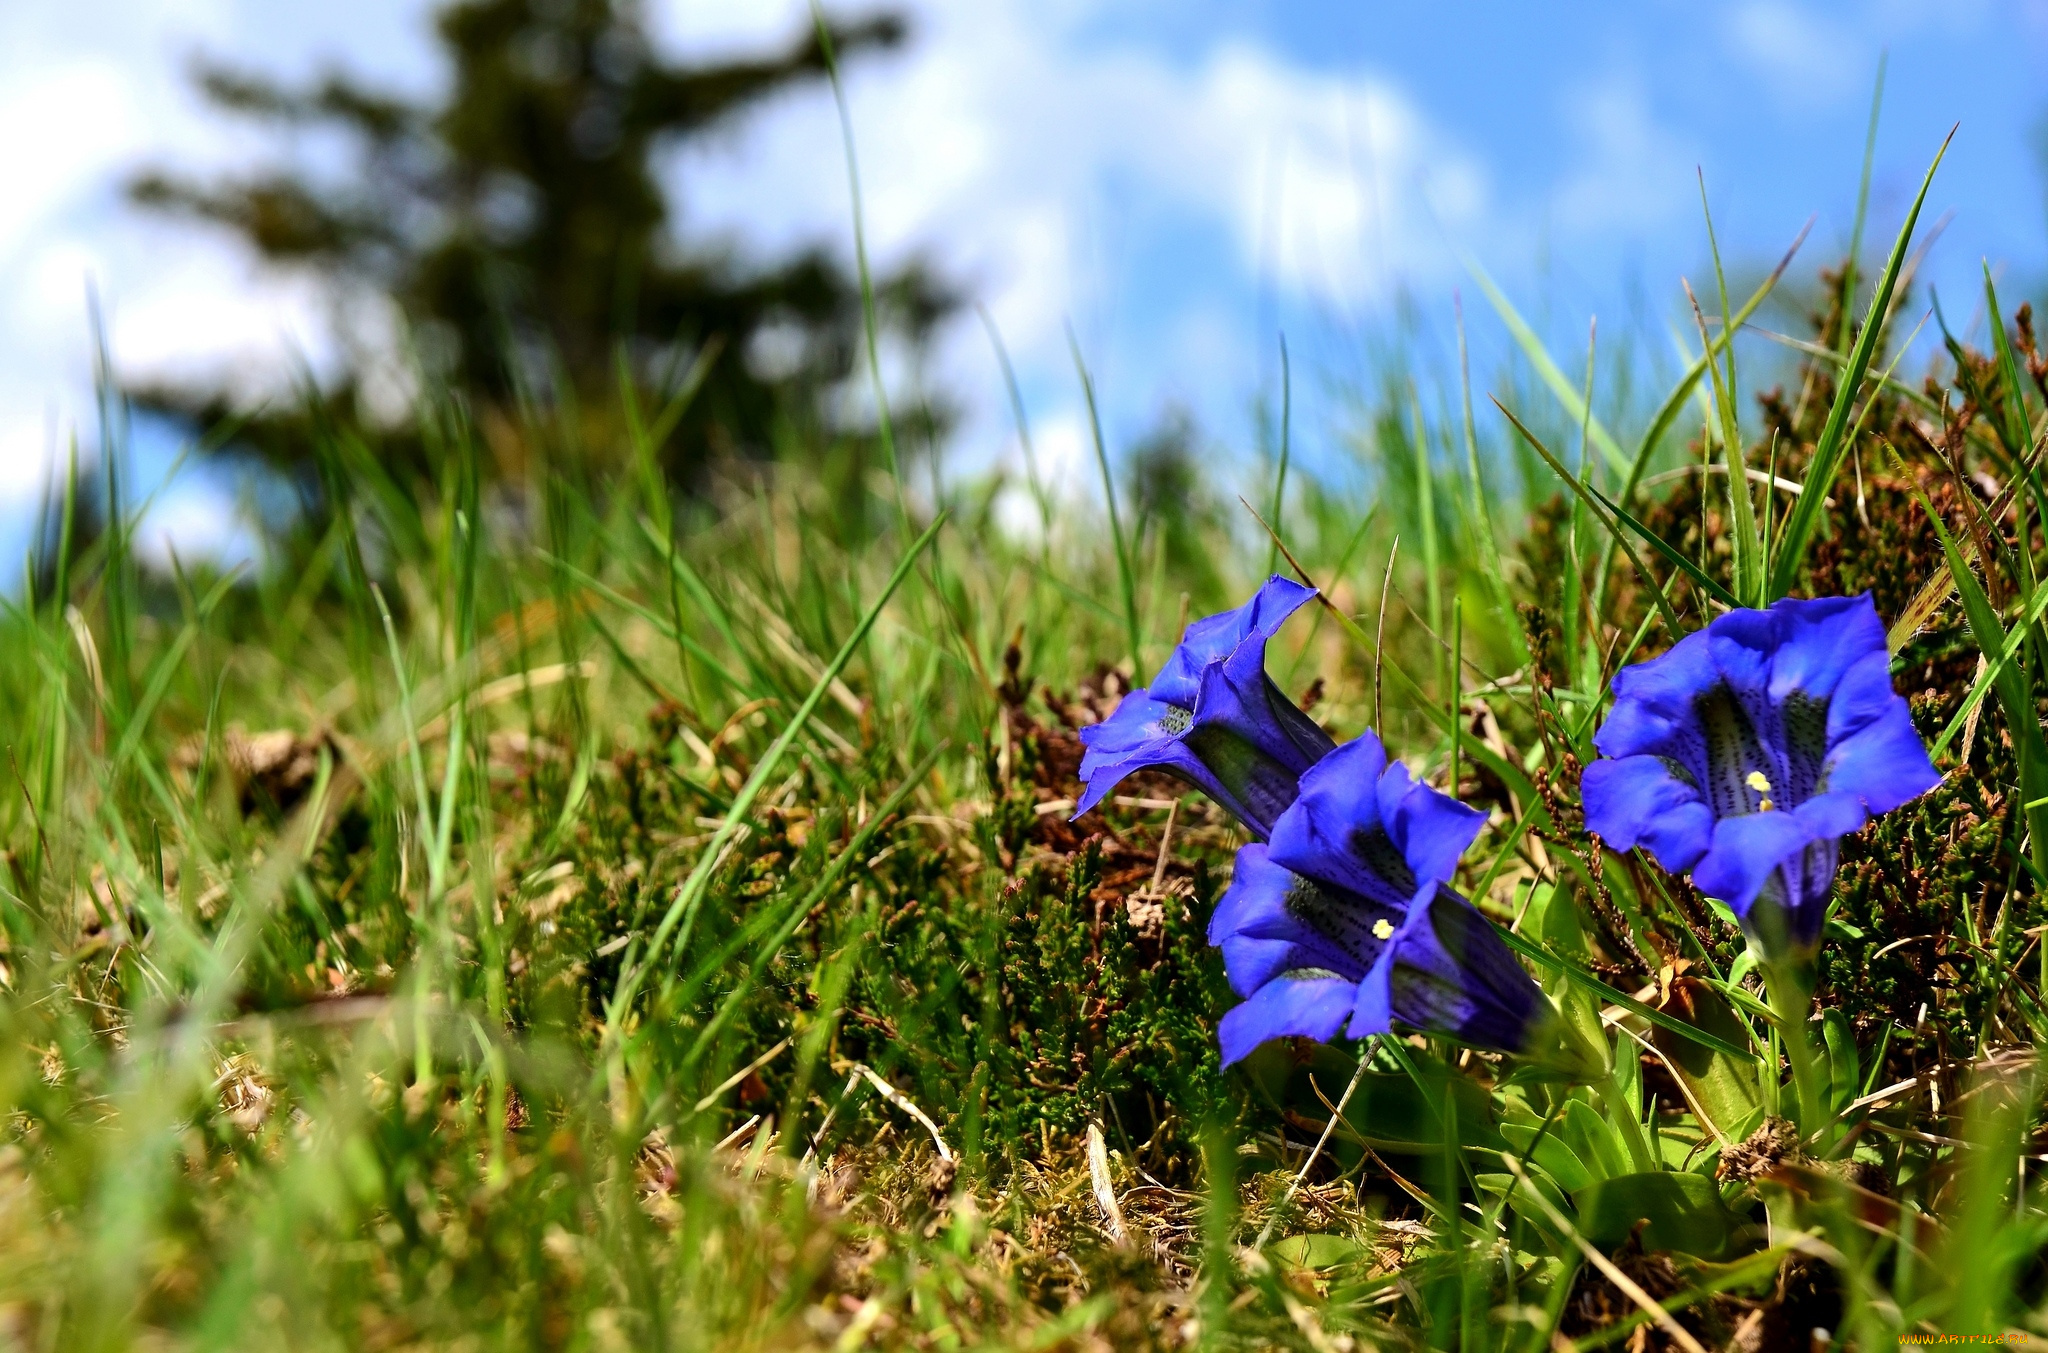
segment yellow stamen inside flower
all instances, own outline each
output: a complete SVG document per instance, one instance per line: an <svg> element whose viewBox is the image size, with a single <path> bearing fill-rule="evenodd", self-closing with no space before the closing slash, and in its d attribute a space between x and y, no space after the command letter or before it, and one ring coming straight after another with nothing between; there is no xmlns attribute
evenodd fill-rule
<svg viewBox="0 0 2048 1353"><path fill-rule="evenodd" d="M1387 918L1380 918L1373 923L1372 930L1374 936L1383 941L1391 938L1395 928Z"/></svg>
<svg viewBox="0 0 2048 1353"><path fill-rule="evenodd" d="M1773 807L1773 802L1769 797L1765 797L1760 800L1759 811L1771 811Z"/></svg>
<svg viewBox="0 0 2048 1353"><path fill-rule="evenodd" d="M1767 794L1771 791L1772 787L1766 776L1760 771L1751 771L1744 781L1748 786L1757 792Z"/></svg>

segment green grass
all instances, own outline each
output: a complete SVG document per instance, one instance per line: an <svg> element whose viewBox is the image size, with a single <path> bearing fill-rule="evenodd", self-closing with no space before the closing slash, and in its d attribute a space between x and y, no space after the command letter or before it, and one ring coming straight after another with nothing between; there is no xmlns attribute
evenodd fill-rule
<svg viewBox="0 0 2048 1353"><path fill-rule="evenodd" d="M2035 1046L2048 1028L2043 779L2043 364L2024 321L1951 355L1925 390L1894 379L1892 315L1911 223L1876 278L1842 280L1786 382L1746 418L1719 287L1697 331L1712 347L1656 405L1591 398L1515 319L1529 372L1499 381L1507 420L1468 381L1432 409L1403 378L1364 406L1344 473L1288 456L1257 495L1278 530L1179 492L1056 506L1045 541L1006 538L989 481L921 501L898 475L733 477L704 500L672 500L652 466L691 390L623 390L619 444L579 466L575 415L535 408L520 428L533 481L499 484L458 400L434 406L439 478L399 484L343 432L307 445L334 510L251 577L141 573L127 545L135 511L107 481L108 529L63 551L2 617L1 960L0 1347L399 1348L1682 1347L1801 1347L1818 1325L1867 1350L1915 1333L2047 1332ZM1329 597L1274 643L1270 672L1340 738L1375 724L1418 773L1492 814L1458 883L1517 935L1535 974L1619 1054L1617 1086L1577 1090L1423 1037L1273 1048L1223 1074L1213 1027L1232 999L1202 931L1240 838L1220 812L1166 780L1135 778L1106 812L1069 825L1081 727L1165 656L1185 618L1235 601L1276 554ZM1949 779L1846 845L1813 1024L1777 1030L1735 929L1690 887L1585 836L1576 791L1611 674L1741 599L1870 589L1897 630L1895 675ZM1802 1151L1772 1124L1794 1095L1782 1052L1810 1042L1834 1125Z"/></svg>

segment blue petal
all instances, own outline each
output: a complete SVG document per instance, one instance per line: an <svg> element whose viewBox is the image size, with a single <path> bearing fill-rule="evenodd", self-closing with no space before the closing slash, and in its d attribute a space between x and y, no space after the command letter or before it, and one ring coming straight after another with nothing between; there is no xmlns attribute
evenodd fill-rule
<svg viewBox="0 0 2048 1353"><path fill-rule="evenodd" d="M1090 811L1126 776L1153 763L1138 759L1132 759L1109 766L1100 766L1083 778L1083 791L1069 820L1076 820Z"/></svg>
<svg viewBox="0 0 2048 1353"><path fill-rule="evenodd" d="M1225 1014L1217 1027L1225 1066L1233 1064L1267 1041L1284 1036L1300 1036L1326 1042L1338 1032L1353 1004L1356 984L1331 977L1281 974L1260 988L1248 999Z"/></svg>
<svg viewBox="0 0 2048 1353"><path fill-rule="evenodd" d="M1143 688L1125 695L1107 719L1079 730L1079 738L1085 749L1081 774L1085 777L1098 766L1149 753L1178 736L1166 726L1189 715L1189 711L1159 699Z"/></svg>
<svg viewBox="0 0 2048 1353"><path fill-rule="evenodd" d="M1793 809L1793 813L1814 840L1837 839L1862 829L1869 817L1864 802L1857 794L1845 792L1832 792L1822 794Z"/></svg>
<svg viewBox="0 0 2048 1353"><path fill-rule="evenodd" d="M1201 673L1209 664L1222 660L1249 638L1263 644L1293 612L1316 594L1313 589L1275 574L1243 606L1192 622L1150 686L1157 698L1191 708L1195 703Z"/></svg>
<svg viewBox="0 0 2048 1353"><path fill-rule="evenodd" d="M1828 791L1856 794L1873 814L1889 811L1933 788L1940 780L1913 725L1909 706L1891 687L1887 660L1881 651L1856 664L1844 676L1829 708L1829 748L1823 780Z"/></svg>
<svg viewBox="0 0 2048 1353"><path fill-rule="evenodd" d="M1752 932L1758 931L1759 907L1781 895L1788 900L1792 911L1789 927L1792 956L1809 957L1816 947L1825 919L1828 899L1839 861L1839 840L1835 835L1820 836L1780 867L1781 886L1768 886L1752 905L1747 921Z"/></svg>
<svg viewBox="0 0 2048 1353"><path fill-rule="evenodd" d="M1868 592L1856 596L1809 599L1785 598L1769 608L1778 633L1771 656L1769 698L1781 702L1796 690L1823 700L1833 695L1844 675L1861 661L1886 652L1886 632Z"/></svg>
<svg viewBox="0 0 2048 1353"><path fill-rule="evenodd" d="M1830 702L1826 732L1827 741L1831 747L1899 711L1911 712L1906 703L1894 690L1890 676L1888 652L1881 650L1863 657L1843 674Z"/></svg>
<svg viewBox="0 0 2048 1353"><path fill-rule="evenodd" d="M1274 823L1272 858L1292 871L1388 907L1404 907L1420 885L1446 879L1484 820L1484 816L1410 779L1405 767L1389 761L1379 740L1369 732L1323 757L1300 779L1301 797Z"/></svg>
<svg viewBox="0 0 2048 1353"><path fill-rule="evenodd" d="M1414 1028L1451 1035L1477 1046L1514 1054L1527 1050L1536 1031L1547 1023L1553 1012L1546 998L1488 922L1469 902L1439 885L1426 896L1418 895L1374 968L1360 984L1348 1032L1353 1038L1386 1029L1390 1017Z"/></svg>
<svg viewBox="0 0 2048 1353"><path fill-rule="evenodd" d="M1391 1031L1393 1015L1391 1001L1390 978L1392 970L1392 950L1386 950L1358 985L1347 1029L1347 1037L1358 1039Z"/></svg>
<svg viewBox="0 0 2048 1353"><path fill-rule="evenodd" d="M1222 661L1203 669L1193 710L1192 727L1224 729L1259 748L1264 755L1285 765L1297 778L1337 746L1332 738L1281 694L1265 674L1262 641L1247 641Z"/></svg>
<svg viewBox="0 0 2048 1353"><path fill-rule="evenodd" d="M1716 825L1710 850L1693 868L1693 882L1704 893L1723 902L1739 915L1744 915L1774 871L1800 854L1815 838L1796 813L1771 811L1723 819Z"/></svg>
<svg viewBox="0 0 2048 1353"><path fill-rule="evenodd" d="M1296 800L1299 777L1335 746L1333 740L1274 687L1264 672L1262 640L1248 640L1222 662L1213 663L1203 671L1190 727L1183 737L1223 790L1214 796L1260 838L1267 837L1281 814Z"/></svg>
<svg viewBox="0 0 2048 1353"><path fill-rule="evenodd" d="M1746 697L1745 704L1763 705L1767 700L1771 677L1773 655L1780 640L1779 620L1770 610L1738 609L1719 616L1707 627L1708 653L1721 680Z"/></svg>
<svg viewBox="0 0 2048 1353"><path fill-rule="evenodd" d="M1310 966L1329 970L1356 981L1379 955L1385 941L1373 932L1376 924L1399 922L1400 910L1382 906L1300 876L1274 863L1266 846L1251 844L1239 851L1231 884L1219 902L1209 927L1210 943L1220 945L1232 938L1287 942L1295 954L1288 966Z"/></svg>
<svg viewBox="0 0 2048 1353"><path fill-rule="evenodd" d="M1780 807L1794 806L1819 791L1828 744L1827 725L1831 701L1844 675L1863 659L1885 653L1885 631L1868 596L1780 600L1765 611L1741 610L1720 617L1709 628L1712 655L1742 710L1756 744L1730 760L1731 744L1716 745L1734 780L1754 770L1765 772ZM1739 788L1730 783L1716 807L1725 814L1750 805Z"/></svg>
<svg viewBox="0 0 2048 1353"><path fill-rule="evenodd" d="M1272 862L1267 845L1255 843L1242 847L1236 854L1231 882L1213 910L1206 937L1212 946L1220 945L1226 936L1243 933L1253 926L1262 926L1277 914L1284 914L1284 896L1294 877L1291 872Z"/></svg>
<svg viewBox="0 0 2048 1353"><path fill-rule="evenodd" d="M1600 835L1608 846L1623 852L1640 845L1649 850L1665 871L1678 874L1692 867L1710 846L1715 818L1695 785L1685 783L1673 771L1672 764L1654 756L1642 755L1599 761L1584 768L1581 787L1587 828Z"/></svg>
<svg viewBox="0 0 2048 1353"><path fill-rule="evenodd" d="M1155 749L1135 753L1124 760L1098 765L1084 782L1082 795L1070 820L1076 820L1091 810L1125 777L1139 770L1151 770L1171 776L1210 796L1227 809L1238 812L1234 800L1187 743L1176 740L1169 740Z"/></svg>
<svg viewBox="0 0 2048 1353"><path fill-rule="evenodd" d="M1327 731L1283 693L1264 673L1262 667L1258 675L1268 709L1274 721L1304 759L1302 765L1303 771L1336 748L1336 741Z"/></svg>
<svg viewBox="0 0 2048 1353"><path fill-rule="evenodd" d="M1766 611L1731 611L1662 657L1616 675L1614 710L1594 740L1609 760L1588 767L1581 782L1588 826L1619 847L1643 844L1673 873L1691 867L1695 884L1742 914L1747 931L1768 950L1810 956L1839 859L1839 838L1939 783L1904 702L1891 689L1884 629L1869 596L1781 600Z"/></svg>
<svg viewBox="0 0 2048 1353"><path fill-rule="evenodd" d="M1177 723L1186 718L1188 711L1158 699L1144 688L1128 693L1105 721L1081 729L1078 736L1085 749L1079 772L1085 789L1073 815L1076 819L1094 807L1124 776L1148 765L1174 758L1178 735L1167 730L1169 721Z"/></svg>
<svg viewBox="0 0 2048 1353"><path fill-rule="evenodd" d="M1827 742L1831 748L1899 710L1910 711L1906 703L1894 690L1889 671L1889 655L1882 650L1864 656L1843 673L1830 701L1826 731Z"/></svg>
<svg viewBox="0 0 2048 1353"><path fill-rule="evenodd" d="M1486 821L1486 815L1412 778L1404 763L1393 761L1381 775L1377 788L1378 811L1390 838L1399 849L1418 885L1449 880L1454 874L1459 861Z"/></svg>
<svg viewBox="0 0 2048 1353"><path fill-rule="evenodd" d="M1335 744L1308 716L1290 704L1266 677L1265 640L1253 636L1224 659L1202 668L1192 713L1184 718L1162 714L1154 720L1160 734L1169 724L1181 727L1174 740L1185 752L1182 760L1162 752L1157 737L1133 740L1133 757L1146 757L1125 766L1103 766L1119 777L1154 759L1175 762L1165 766L1213 798L1259 839L1267 839L1275 822L1294 800L1298 778ZM1103 796L1099 792L1083 800L1083 809ZM1091 766L1083 756L1083 777Z"/></svg>
<svg viewBox="0 0 2048 1353"><path fill-rule="evenodd" d="M1407 868L1384 835L1378 813L1377 782L1386 765L1385 750L1369 731L1324 757L1302 777L1300 798L1275 822L1271 845L1274 861L1296 873L1393 905L1403 904L1414 891L1412 880L1399 877ZM1392 878L1353 855L1353 842L1377 832L1382 836L1378 854L1394 853Z"/></svg>
<svg viewBox="0 0 2048 1353"><path fill-rule="evenodd" d="M1222 952L1230 986L1239 996L1248 996L1271 981L1277 974L1302 966L1296 959L1296 946L1288 940L1258 939L1241 935L1231 935L1223 938L1218 946Z"/></svg>
<svg viewBox="0 0 2048 1353"><path fill-rule="evenodd" d="M1284 766L1258 755L1256 748L1225 733L1213 732L1192 736L1187 744L1190 756L1201 764L1200 777L1190 779L1244 826L1256 841L1269 838L1272 825L1295 797L1296 779Z"/></svg>
<svg viewBox="0 0 2048 1353"><path fill-rule="evenodd" d="M1079 770L1084 786L1073 817L1089 812L1128 774L1147 768L1173 775L1209 795L1246 825L1255 837L1264 838L1281 812L1294 801L1298 774L1312 764L1319 750L1303 747L1300 732L1274 718L1270 693L1256 642L1238 650L1248 656L1243 661L1213 663L1204 671L1194 711L1158 699L1154 690L1136 690L1124 698L1109 718L1080 732L1086 750Z"/></svg>
<svg viewBox="0 0 2048 1353"><path fill-rule="evenodd" d="M1825 785L1831 791L1857 794L1872 814L1889 812L1937 786L1943 778L1933 766L1903 704L1894 716L1885 719L1831 748Z"/></svg>
<svg viewBox="0 0 2048 1353"><path fill-rule="evenodd" d="M1593 740L1603 756L1617 758L1641 754L1667 756L1679 760L1698 779L1706 774L1704 734L1698 722L1696 699L1724 679L1712 659L1709 636L1703 631L1686 636L1668 652L1652 660L1623 669L1613 678L1614 706Z"/></svg>

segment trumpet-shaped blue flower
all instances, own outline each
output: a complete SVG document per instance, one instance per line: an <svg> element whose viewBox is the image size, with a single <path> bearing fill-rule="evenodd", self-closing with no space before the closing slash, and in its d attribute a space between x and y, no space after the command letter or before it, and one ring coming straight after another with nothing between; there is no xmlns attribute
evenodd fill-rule
<svg viewBox="0 0 2048 1353"><path fill-rule="evenodd" d="M1531 1054L1561 1066L1576 1065L1557 1039L1561 1022L1553 1006L1487 920L1467 900L1440 884L1428 896L1418 895L1375 966L1360 985L1350 1030L1353 1037L1386 1030L1394 1020L1415 1028L1447 1034L1468 1044L1501 1052Z"/></svg>
<svg viewBox="0 0 2048 1353"><path fill-rule="evenodd" d="M1605 759L1586 767L1581 788L1588 827L1617 850L1643 846L1668 873L1691 872L1695 885L1736 912L1766 957L1802 959L1816 949L1842 837L1939 783L1904 701L1891 688L1884 628L1867 593L1860 596L1778 601L1767 610L1732 610L1653 660L1624 669L1614 679L1615 706L1593 740Z"/></svg>
<svg viewBox="0 0 2048 1353"><path fill-rule="evenodd" d="M1315 595L1314 590L1275 575L1242 607L1194 622L1150 686L1127 694L1109 718L1080 732L1086 751L1079 771L1085 786L1074 816L1088 812L1125 776L1147 767L1171 774L1202 790L1234 815L1259 839L1267 838L1280 814L1296 799L1298 778L1335 745L1329 735L1278 690L1264 671L1265 642L1295 610Z"/></svg>
<svg viewBox="0 0 2048 1353"><path fill-rule="evenodd" d="M1222 949L1232 986L1246 1000L1225 1015L1218 1029L1226 1065L1272 1038L1294 1035L1326 1040L1345 1028L1353 1038L1386 1031L1394 1020L1497 1050L1519 1052L1530 1048L1555 1011L1482 916L1444 885L1483 821L1483 815L1413 780L1402 763L1390 760L1376 737L1368 733L1327 755L1300 779L1300 796L1275 822L1270 841L1240 850L1233 879L1210 922L1209 941Z"/></svg>

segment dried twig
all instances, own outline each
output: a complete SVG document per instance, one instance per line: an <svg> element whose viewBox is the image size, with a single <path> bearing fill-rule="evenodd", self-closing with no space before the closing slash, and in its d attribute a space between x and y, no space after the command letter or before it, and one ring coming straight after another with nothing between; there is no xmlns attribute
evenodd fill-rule
<svg viewBox="0 0 2048 1353"><path fill-rule="evenodd" d="M1382 706L1382 685L1384 625L1393 572L1399 549L1399 536L1394 535L1383 575L1383 582L1376 622L1374 665L1373 708L1374 715L1373 728L1376 735L1384 735L1384 724Z"/></svg>
<svg viewBox="0 0 2048 1353"><path fill-rule="evenodd" d="M724 1094L738 1085L750 1075L767 1065L789 1047L790 1040L785 1038L728 1078L698 1101L693 1108L693 1113L700 1113L711 1107Z"/></svg>
<svg viewBox="0 0 2048 1353"><path fill-rule="evenodd" d="M899 1090L864 1063L855 1062L848 1065L851 1072L866 1079L888 1102L920 1123L931 1136L940 1159L950 1162L956 1158L944 1141L936 1124L927 1114Z"/></svg>
<svg viewBox="0 0 2048 1353"><path fill-rule="evenodd" d="M1100 1125L1090 1122L1086 1133L1087 1156L1094 1199L1104 1216L1107 1230L1118 1246L1129 1243L1128 1229L1110 1177L1105 1143Z"/></svg>

